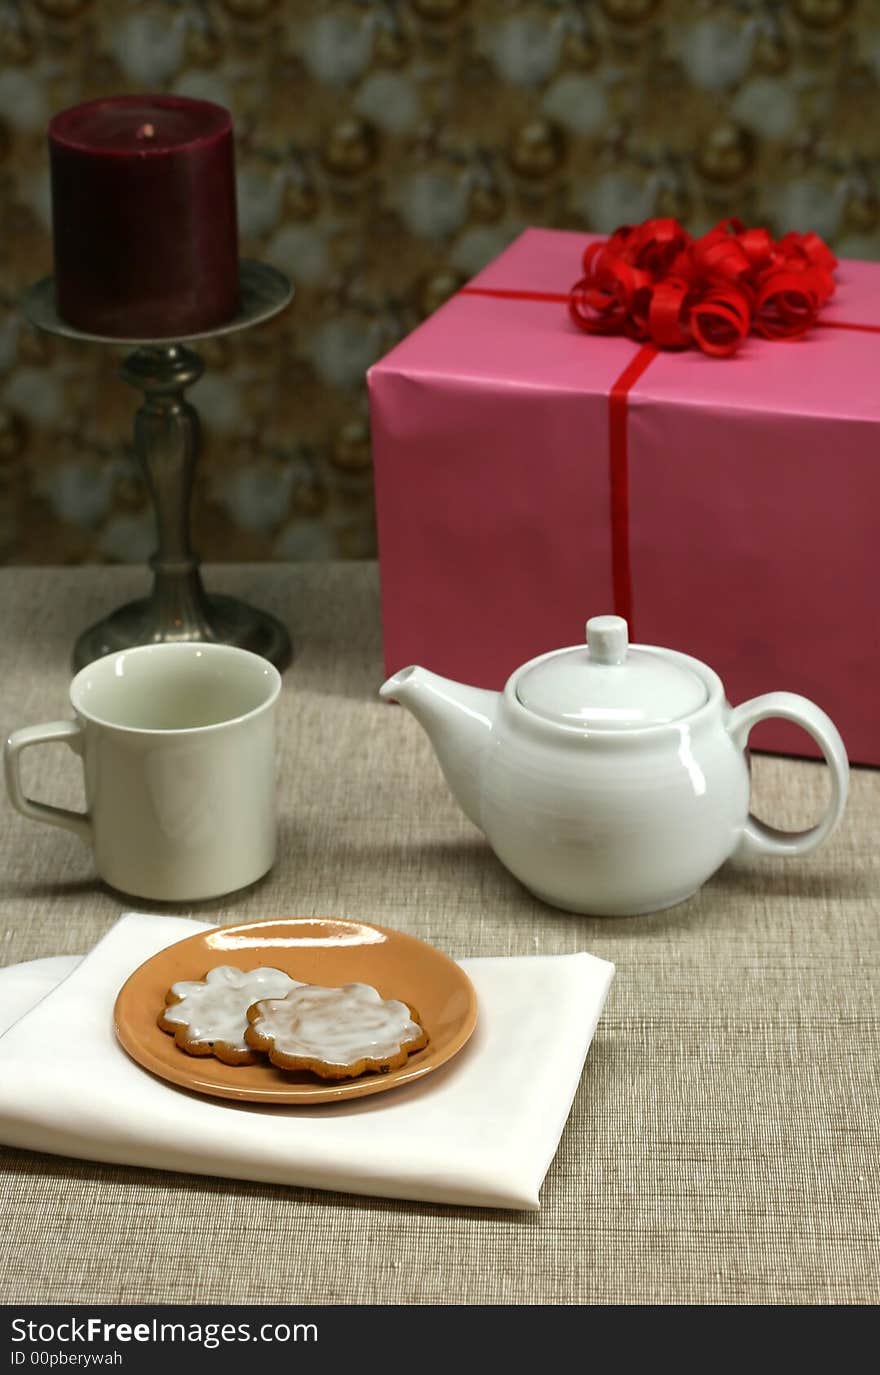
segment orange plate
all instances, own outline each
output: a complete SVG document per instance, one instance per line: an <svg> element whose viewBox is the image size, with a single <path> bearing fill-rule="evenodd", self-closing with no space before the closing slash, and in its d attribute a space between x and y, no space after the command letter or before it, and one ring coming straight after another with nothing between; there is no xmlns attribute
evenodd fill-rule
<svg viewBox="0 0 880 1375"><path fill-rule="evenodd" d="M127 1053L145 1069L172 1083L203 1094L253 1102L296 1105L336 1101L385 1091L415 1081L444 1064L464 1046L475 1027L477 1014L476 992L463 970L440 951L404 933L351 921L314 918L293 918L218 928L189 937L157 953L130 976L117 997L114 1014L116 1034ZM413 1005L430 1037L427 1046L411 1055L401 1068L384 1073L368 1073L351 1080L329 1081L276 1068L268 1060L254 1065L229 1066L213 1057L189 1056L156 1024L171 985L179 980L200 980L217 965L232 965L247 971L265 965L281 969L299 981L331 986L352 982L372 984L384 998L395 998Z"/></svg>

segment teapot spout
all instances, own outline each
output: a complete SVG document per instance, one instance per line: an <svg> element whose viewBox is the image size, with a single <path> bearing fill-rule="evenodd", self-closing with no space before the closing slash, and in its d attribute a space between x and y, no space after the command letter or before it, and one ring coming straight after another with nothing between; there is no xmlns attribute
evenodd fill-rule
<svg viewBox="0 0 880 1375"><path fill-rule="evenodd" d="M459 805L470 820L481 829L481 791L482 759L491 737L500 698L499 693L463 685L435 674L419 666L410 666L393 675L382 685L379 694L384 700L396 700L413 714L428 734L447 782Z"/></svg>

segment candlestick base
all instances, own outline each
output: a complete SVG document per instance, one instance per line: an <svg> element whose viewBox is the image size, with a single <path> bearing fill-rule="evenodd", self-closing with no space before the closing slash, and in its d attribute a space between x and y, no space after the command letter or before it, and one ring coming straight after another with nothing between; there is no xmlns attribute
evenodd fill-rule
<svg viewBox="0 0 880 1375"><path fill-rule="evenodd" d="M138 645L176 640L198 640L234 645L262 656L283 671L290 663L293 651L290 637L284 625L273 616L230 596L206 594L204 600L206 619L199 624L182 624L178 627L157 626L153 598L144 598L125 604L78 636L73 653L73 666L77 671L99 657Z"/></svg>
<svg viewBox="0 0 880 1375"><path fill-rule="evenodd" d="M240 266L241 309L236 317L217 329L185 339L126 339L89 334L69 325L57 315L53 280L49 278L35 284L25 296L24 308L32 323L47 332L85 342L136 346L121 368L124 379L144 394L144 403L136 416L134 443L156 511L158 549L150 561L154 582L151 596L122 606L79 636L74 649L74 665L77 670L97 658L136 645L174 641L202 641L235 645L263 656L281 670L289 664L293 650L288 632L277 618L230 597L205 593L189 537L189 507L198 446L198 416L183 394L200 376L204 366L197 354L182 345L188 340L219 337L271 318L288 304L294 291L284 274L265 264L244 260Z"/></svg>

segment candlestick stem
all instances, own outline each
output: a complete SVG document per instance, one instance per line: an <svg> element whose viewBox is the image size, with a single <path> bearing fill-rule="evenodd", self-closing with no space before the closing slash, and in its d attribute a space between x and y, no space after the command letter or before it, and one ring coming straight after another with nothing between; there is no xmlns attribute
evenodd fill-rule
<svg viewBox="0 0 880 1375"><path fill-rule="evenodd" d="M125 605L81 635L74 649L74 665L79 668L100 656L134 644L174 641L209 641L236 645L262 655L283 669L293 653L287 631L275 617L228 596L206 594L190 539L190 506L199 445L199 422L196 410L185 398L185 390L200 378L204 363L192 349L170 344L138 348L123 362L122 378L145 394L134 423L134 446L155 506L158 548L149 561L154 575L151 597Z"/></svg>
<svg viewBox="0 0 880 1375"><path fill-rule="evenodd" d="M199 415L184 393L202 375L203 360L183 342L231 334L271 318L287 305L293 293L289 280L269 265L246 260L240 264L240 313L222 326L181 339L122 339L86 333L70 325L58 315L53 279L47 277L27 291L23 305L35 326L62 337L107 344L130 343L134 348L122 367L122 377L145 395L135 420L134 445L155 507L158 546L150 561L153 577L152 595L122 606L81 634L75 645L73 659L77 669L102 656L131 646L172 640L207 641L235 645L261 655L283 669L291 661L292 647L288 631L276 617L226 595L206 594L190 539L190 506L199 445Z"/></svg>
<svg viewBox="0 0 880 1375"><path fill-rule="evenodd" d="M122 369L122 378L145 393L145 402L135 418L134 446L155 505L158 545L150 561L154 576L152 601L156 614L156 631L165 628L156 638L182 638L212 639L209 608L198 569L199 561L190 544L190 508L199 438L198 412L185 400L184 389L198 380L204 368L195 351L173 345L165 348L140 349L128 357Z"/></svg>
<svg viewBox="0 0 880 1375"><path fill-rule="evenodd" d="M144 391L146 400L136 416L134 434L135 448L156 506L158 547L152 563L157 572L176 570L181 563L194 565L197 561L190 545L189 530L190 505L199 437L198 412L185 400L184 389L196 382L203 372L203 363L194 351L178 346L160 350L139 349L127 359L122 371L123 379Z"/></svg>

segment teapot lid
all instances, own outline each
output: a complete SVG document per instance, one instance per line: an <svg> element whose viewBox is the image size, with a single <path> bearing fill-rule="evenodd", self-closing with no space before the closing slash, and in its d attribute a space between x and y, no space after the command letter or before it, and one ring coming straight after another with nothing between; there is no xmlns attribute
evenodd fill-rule
<svg viewBox="0 0 880 1375"><path fill-rule="evenodd" d="M628 646L628 624L622 617L608 615L590 618L586 624L586 649L579 646L548 656L524 673L516 687L517 698L524 707L545 719L561 724L587 726L594 730L622 730L672 722L690 714L708 699L707 687L700 676L661 650Z"/></svg>

